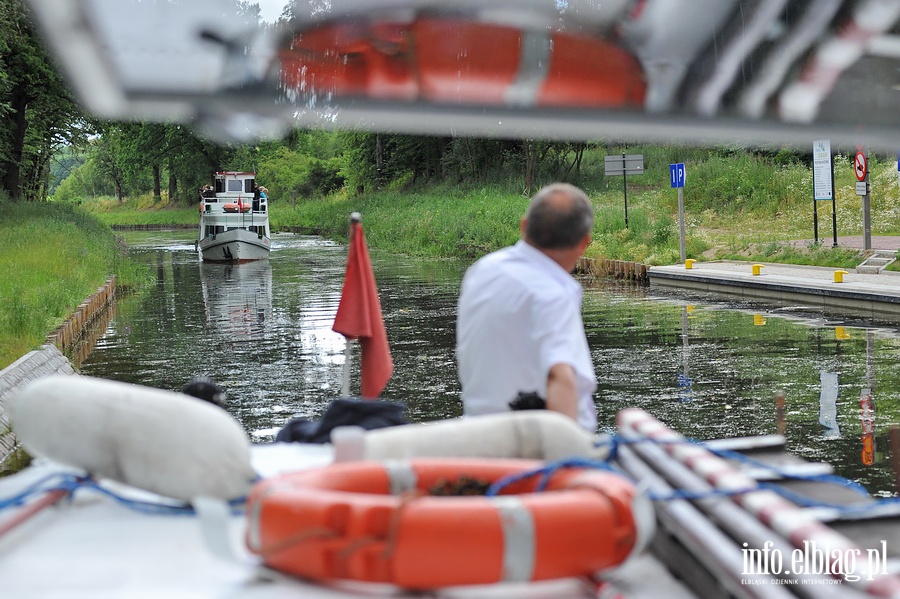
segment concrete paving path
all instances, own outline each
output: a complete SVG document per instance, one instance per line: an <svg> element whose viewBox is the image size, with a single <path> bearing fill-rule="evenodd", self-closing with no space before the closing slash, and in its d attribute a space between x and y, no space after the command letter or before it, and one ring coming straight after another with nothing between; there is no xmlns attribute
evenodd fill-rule
<svg viewBox="0 0 900 599"><path fill-rule="evenodd" d="M684 264L652 267L648 269L651 286L736 296L749 300L788 305L801 304L825 311L876 319L900 320L900 272L883 271L877 274L859 274L850 269L843 271L837 268L737 261L719 261L707 262L697 261L688 269ZM759 264L759 274L753 274L753 264Z"/></svg>
<svg viewBox="0 0 900 599"><path fill-rule="evenodd" d="M900 236L873 236L871 239L871 249L878 250L896 250L900 249ZM838 246L859 249L863 249L863 235L856 236L838 236ZM822 237L820 235L819 242L829 247L833 242L833 237L830 236ZM802 240L795 243L806 245L813 243L812 239Z"/></svg>

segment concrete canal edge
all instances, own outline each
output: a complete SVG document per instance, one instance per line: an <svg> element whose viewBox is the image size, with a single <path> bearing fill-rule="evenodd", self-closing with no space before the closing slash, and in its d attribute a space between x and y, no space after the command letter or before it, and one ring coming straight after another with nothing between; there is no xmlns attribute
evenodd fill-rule
<svg viewBox="0 0 900 599"><path fill-rule="evenodd" d="M778 264L760 264L721 262L713 262L694 265L655 266L649 269L651 287L677 289L682 291L730 295L749 301L780 305L805 305L831 314L850 315L864 318L900 320L900 277L868 274L852 275L857 280L849 281L835 273L846 275L848 271L830 268L797 266ZM762 268L769 270L773 274L763 274Z"/></svg>
<svg viewBox="0 0 900 599"><path fill-rule="evenodd" d="M57 374L75 374L76 370L64 352L73 350L81 339L85 330L102 314L108 310L115 300L116 286L115 277L110 277L105 284L78 306L71 316L48 336L46 343L36 350L31 351L0 371L0 472L10 469L15 469L18 444L5 409L7 399L30 383L46 376Z"/></svg>

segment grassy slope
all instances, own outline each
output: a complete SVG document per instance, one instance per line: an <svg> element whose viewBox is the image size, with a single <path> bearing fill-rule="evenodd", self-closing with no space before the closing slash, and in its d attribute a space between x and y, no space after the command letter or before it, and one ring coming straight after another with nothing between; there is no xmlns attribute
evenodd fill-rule
<svg viewBox="0 0 900 599"><path fill-rule="evenodd" d="M50 203L3 204L0 213L0 272L4 273L0 280L0 361L0 368L5 367L27 352L40 346L51 331L65 320L83 300L96 290L113 273L124 286L140 284L144 276L141 270L127 260L123 248L108 227L76 208Z"/></svg>
<svg viewBox="0 0 900 599"><path fill-rule="evenodd" d="M116 225L196 225L198 221L197 206L187 207L170 205L165 198L155 202L152 195L148 195L120 203L110 198L102 198L86 201L82 204L83 208L104 223L111 226Z"/></svg>
<svg viewBox="0 0 900 599"><path fill-rule="evenodd" d="M694 151L687 161L688 185L684 190L687 256L702 259L736 259L851 267L861 262L860 251L831 247L831 202L818 202L819 245L813 244L812 172L808 166L765 159L741 153L731 157ZM511 242L518 237L518 222L527 204L527 197L492 188L464 189L430 189L419 192L384 192L353 198L342 196L298 203L296 207L273 201L272 218L276 226L303 226L323 230L327 235L344 237L350 212L361 211L370 244L412 255L464 256L473 257ZM622 178L590 175L581 186L588 190L598 212L593 242L586 255L666 265L680 261L677 215L677 192L668 185L668 162L679 160L678 149L636 148L627 151L645 154L646 174L628 179L628 225L626 229ZM874 235L896 234L900 225L900 195L897 184L896 163L873 159L872 223ZM837 156L835 171L839 237L861 234L861 200L854 192L855 180L849 160ZM602 173L602 155L586 156L583 172Z"/></svg>
<svg viewBox="0 0 900 599"><path fill-rule="evenodd" d="M645 154L645 174L628 178L628 228L625 224L622 178L602 176L604 151L586 153L581 169L581 185L588 191L598 212L593 242L586 255L656 264L678 263L680 256L677 216L677 192L669 187L668 163L684 161L687 166L687 186L684 190L688 256L701 259L738 259L851 267L861 262L860 251L831 247L831 202L818 202L820 245L813 245L812 173L809 166L778 157L759 157L740 151L731 153L689 148L648 146L627 148L627 152ZM509 186L453 187L446 185L415 190L388 190L355 198L340 194L327 198L290 203L274 197L271 204L272 228L309 227L339 239L346 235L349 213L360 211L370 245L410 255L475 257L513 242L518 236L518 222L528 203L525 195L508 192ZM120 204L111 200L86 202L84 206L108 224L196 224L196 207L174 208L146 197ZM872 225L875 236L900 233L900 206L896 162L870 157L872 172ZM861 234L861 200L854 192L855 180L848 156L835 156L835 171L839 237Z"/></svg>

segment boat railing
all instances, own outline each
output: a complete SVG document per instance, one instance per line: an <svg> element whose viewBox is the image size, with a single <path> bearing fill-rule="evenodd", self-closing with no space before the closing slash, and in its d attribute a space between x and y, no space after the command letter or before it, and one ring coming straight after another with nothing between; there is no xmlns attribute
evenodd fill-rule
<svg viewBox="0 0 900 599"><path fill-rule="evenodd" d="M206 224L203 228L202 236L208 236L214 239L218 233L237 228L251 230L255 230L260 239L268 233L268 197L263 197L255 201L252 197L245 202L242 195L218 194L214 197L202 197L201 217ZM226 211L225 207L229 204L242 204L250 208L243 211Z"/></svg>
<svg viewBox="0 0 900 599"><path fill-rule="evenodd" d="M205 216L214 215L235 216L239 215L243 216L248 214L263 215L268 213L268 207L267 198L263 198L259 200L248 199L245 203L241 197L210 197L208 198L203 198L203 208L202 212ZM245 206L250 208L243 211L225 209L230 204L238 204L240 199Z"/></svg>

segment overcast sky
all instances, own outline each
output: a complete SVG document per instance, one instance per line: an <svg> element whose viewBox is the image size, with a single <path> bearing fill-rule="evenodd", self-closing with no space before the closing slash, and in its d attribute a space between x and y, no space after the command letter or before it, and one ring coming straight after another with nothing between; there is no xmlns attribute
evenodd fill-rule
<svg viewBox="0 0 900 599"><path fill-rule="evenodd" d="M252 0L256 3L258 3L262 20L273 24L281 14L284 7L288 0Z"/></svg>

